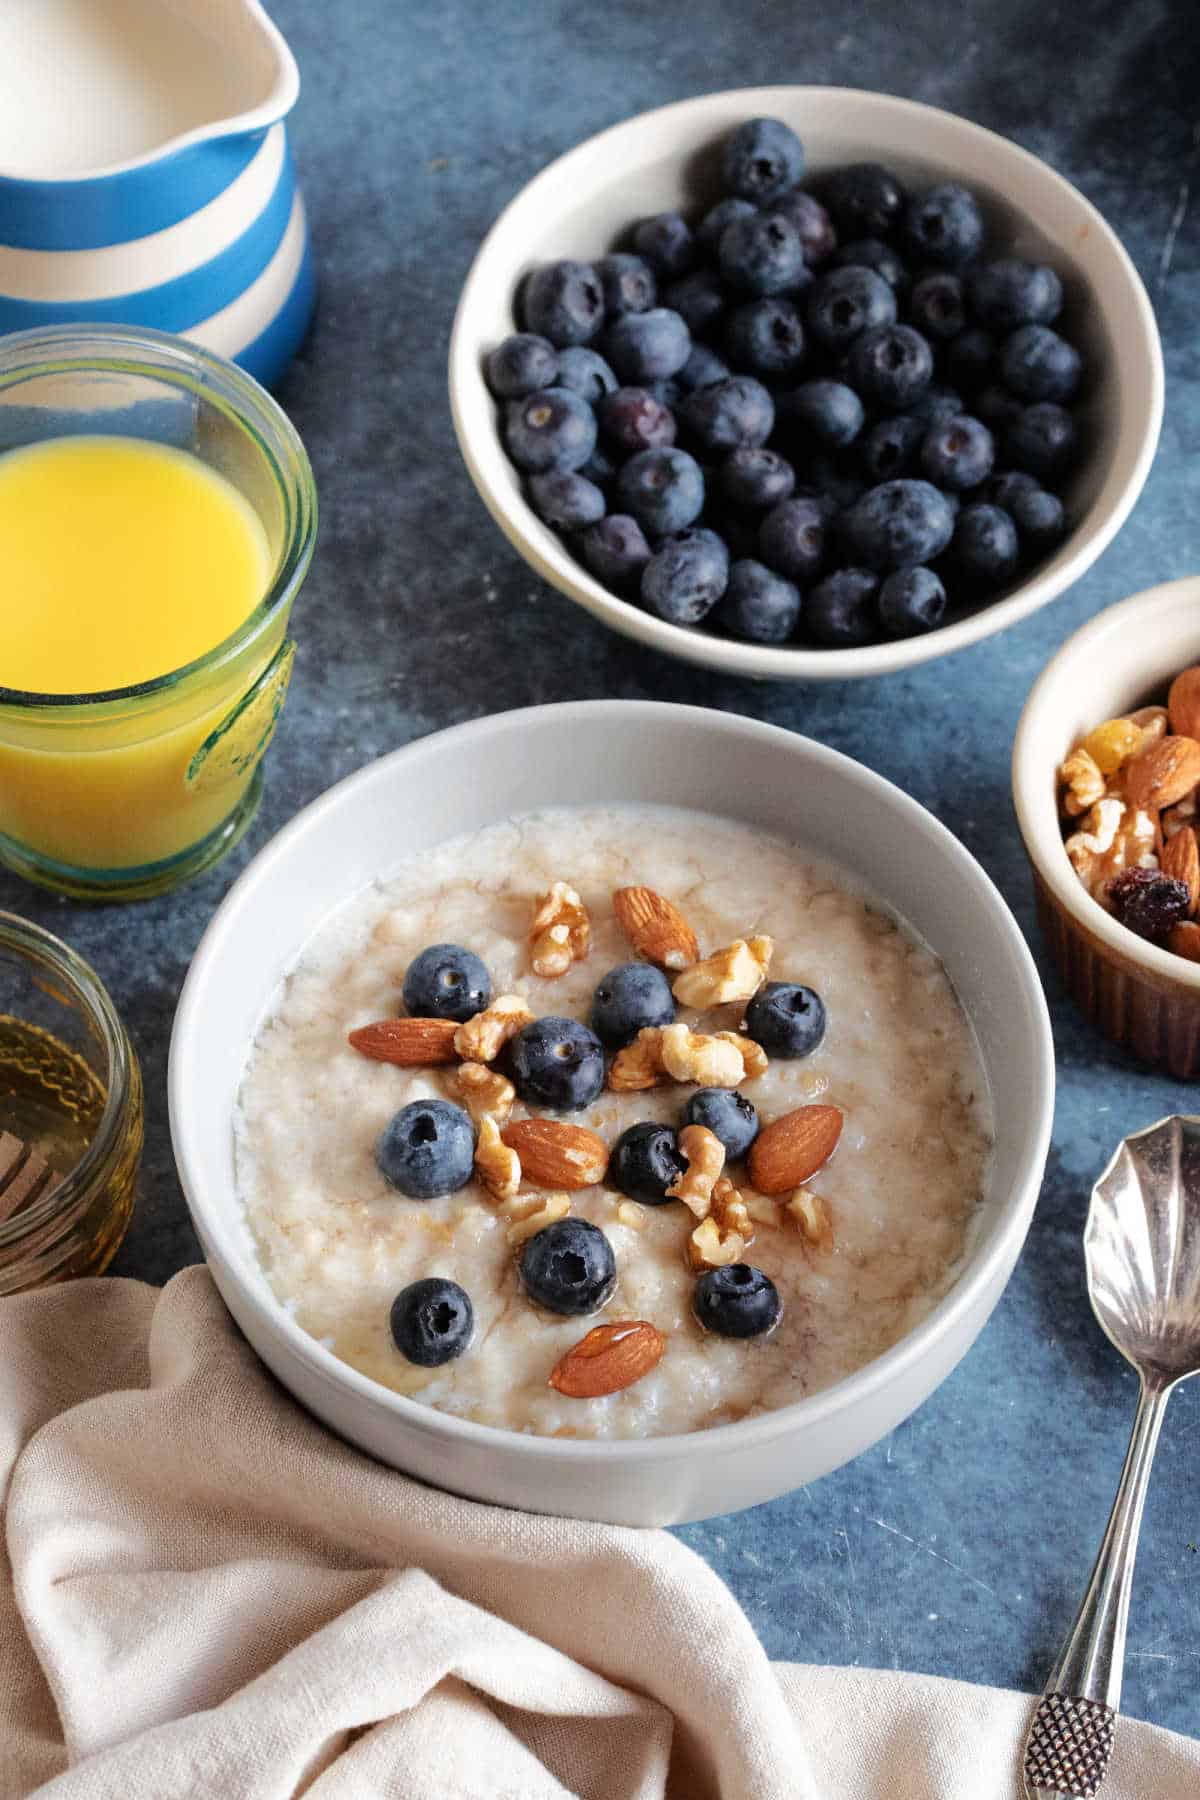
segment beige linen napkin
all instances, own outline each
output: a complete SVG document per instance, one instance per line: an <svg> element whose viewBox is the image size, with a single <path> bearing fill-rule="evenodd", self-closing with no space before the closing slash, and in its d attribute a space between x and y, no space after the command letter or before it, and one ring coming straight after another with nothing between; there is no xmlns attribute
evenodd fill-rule
<svg viewBox="0 0 1200 1800"><path fill-rule="evenodd" d="M277 1387L235 1331L204 1269L190 1269L161 1292L131 1281L91 1281L0 1302L0 1466L11 1577L0 1591L0 1795L10 1800L39 1788L54 1800L293 1800L565 1800L818 1800L979 1800L1015 1796L1028 1697L925 1677L769 1663L729 1590L672 1536L511 1513L440 1494L378 1465L322 1430ZM1126 1720L1107 1793L1114 1800L1193 1800L1200 1788L1200 1745Z"/></svg>

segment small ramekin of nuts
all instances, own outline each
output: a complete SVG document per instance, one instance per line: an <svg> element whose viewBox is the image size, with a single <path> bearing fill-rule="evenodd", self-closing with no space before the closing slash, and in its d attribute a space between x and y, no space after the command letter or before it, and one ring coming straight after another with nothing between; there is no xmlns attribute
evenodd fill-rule
<svg viewBox="0 0 1200 1800"><path fill-rule="evenodd" d="M1018 818L1033 870L1040 923L1068 990L1107 1037L1182 1078L1200 1077L1200 577L1190 577L1145 591L1103 612L1073 635L1048 664L1026 703L1014 746L1013 787Z"/></svg>

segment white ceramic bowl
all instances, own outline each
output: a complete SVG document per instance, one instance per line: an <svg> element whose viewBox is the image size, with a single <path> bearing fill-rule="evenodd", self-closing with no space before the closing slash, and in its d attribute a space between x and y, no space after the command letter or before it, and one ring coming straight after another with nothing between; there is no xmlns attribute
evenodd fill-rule
<svg viewBox="0 0 1200 1800"><path fill-rule="evenodd" d="M469 471L489 511L522 556L547 581L626 636L686 660L733 674L810 680L875 675L907 667L970 644L1001 630L1061 594L1093 564L1119 529L1142 488L1156 449L1163 407L1162 356L1154 317L1143 285L1116 236L1091 204L1050 167L1009 141L954 115L893 96L842 88L777 87L713 94L638 116L591 139L551 164L510 203L481 245L460 298L450 349L450 396L459 444ZM481 375L484 354L514 329L513 297L522 274L535 264L563 257L589 258L610 250L636 219L667 209L703 210L715 195L712 149L733 126L754 115L775 115L791 123L805 143L810 174L864 158L885 161L913 186L954 176L972 187L984 205L994 243L1053 264L1065 278L1071 330L1091 369L1084 419L1090 451L1067 497L1076 526L1055 555L1005 597L926 636L846 650L748 644L664 622L603 588L529 508L499 440L495 407Z"/></svg>
<svg viewBox="0 0 1200 1800"><path fill-rule="evenodd" d="M181 997L171 1048L169 1083L173 1142L184 1191L215 1280L240 1327L281 1381L323 1421L371 1453L430 1482L483 1500L627 1524L659 1524L722 1513L776 1496L835 1468L883 1436L916 1407L960 1360L996 1303L1024 1240L1042 1175L1052 1116L1053 1052L1041 987L1023 938L996 890L949 832L902 792L848 759L800 736L727 714L656 704L606 701L512 712L438 734L373 763L310 805L255 859L222 903L195 957ZM941 957L977 1029L999 1129L979 1231L955 1288L910 1336L866 1368L824 1393L764 1416L690 1435L633 1442L591 1442L538 1438L466 1422L399 1396L346 1366L299 1328L272 1294L259 1267L235 1192L232 1115L248 1046L277 983L330 909L423 848L537 805L652 803L700 807L789 837L816 853L835 856L898 910Z"/></svg>

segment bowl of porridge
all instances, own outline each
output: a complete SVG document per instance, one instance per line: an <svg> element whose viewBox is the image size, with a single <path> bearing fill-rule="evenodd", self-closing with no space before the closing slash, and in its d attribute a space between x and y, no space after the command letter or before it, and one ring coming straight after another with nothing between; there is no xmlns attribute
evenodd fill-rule
<svg viewBox="0 0 1200 1800"><path fill-rule="evenodd" d="M300 1401L346 1438L418 1477L483 1500L629 1524L661 1524L735 1510L817 1478L874 1443L918 1406L973 1343L1013 1268L1035 1204L1051 1126L1054 1055L1033 962L1005 905L969 854L913 800L846 757L774 727L689 707L606 701L505 714L436 735L374 763L312 804L259 855L220 907L193 962L178 1011L169 1068L173 1143L188 1203L217 1285L252 1345Z"/></svg>

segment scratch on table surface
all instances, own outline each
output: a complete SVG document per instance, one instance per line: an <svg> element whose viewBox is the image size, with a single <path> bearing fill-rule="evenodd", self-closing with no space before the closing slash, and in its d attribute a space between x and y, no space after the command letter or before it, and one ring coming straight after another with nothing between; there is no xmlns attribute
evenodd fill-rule
<svg viewBox="0 0 1200 1800"><path fill-rule="evenodd" d="M1156 286L1161 290L1165 284L1169 274L1177 239L1188 208L1190 193L1190 185L1187 180L1180 184L1177 202L1168 225L1161 252Z"/></svg>
<svg viewBox="0 0 1200 1800"><path fill-rule="evenodd" d="M923 1551L935 1559L941 1561L963 1577L995 1598L999 1598L993 1588L929 1546L920 1542L907 1534L879 1519L866 1515L869 1522Z"/></svg>

